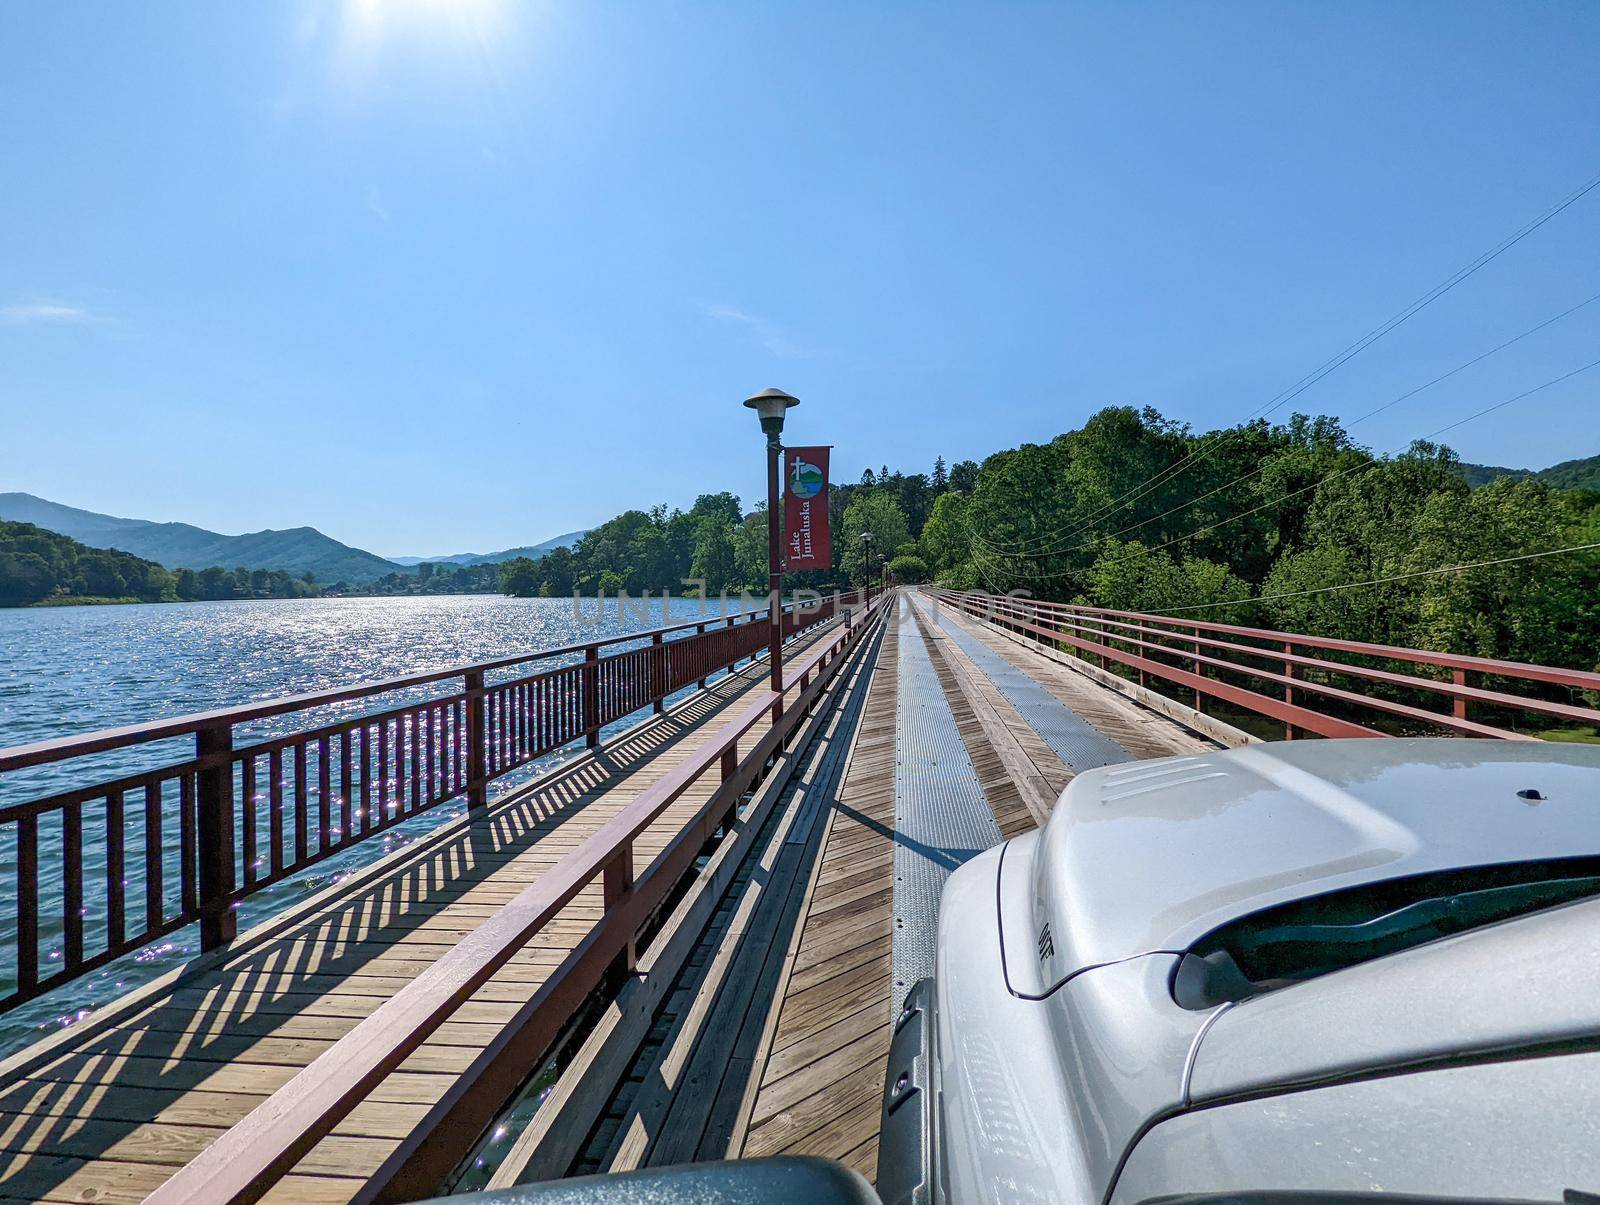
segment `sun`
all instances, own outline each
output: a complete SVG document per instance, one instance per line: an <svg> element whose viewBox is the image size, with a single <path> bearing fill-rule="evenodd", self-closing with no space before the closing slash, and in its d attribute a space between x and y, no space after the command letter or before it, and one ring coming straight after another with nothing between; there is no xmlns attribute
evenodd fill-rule
<svg viewBox="0 0 1600 1205"><path fill-rule="evenodd" d="M370 45L390 38L413 37L425 38L458 36L480 40L493 32L506 16L507 0L345 0L342 23L346 40Z"/></svg>

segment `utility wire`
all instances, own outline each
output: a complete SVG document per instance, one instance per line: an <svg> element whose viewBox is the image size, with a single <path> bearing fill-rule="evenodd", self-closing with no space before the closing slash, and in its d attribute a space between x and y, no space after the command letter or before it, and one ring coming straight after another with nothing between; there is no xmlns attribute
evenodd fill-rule
<svg viewBox="0 0 1600 1205"><path fill-rule="evenodd" d="M1582 301L1440 375L1345 424L1347 430L1447 380L1580 310L1600 300L1600 292ZM1192 498L1159 514L1122 528L1105 536L1097 536L1069 548L1041 549L1035 552L1011 554L1016 556L1037 557L1068 554L1091 547L1101 539L1119 537L1180 512L1259 475L1267 469L1269 462L1264 461L1254 469L1201 495Z"/></svg>
<svg viewBox="0 0 1600 1205"><path fill-rule="evenodd" d="M1374 459L1328 474L1309 485L1288 493L1239 513L1153 547L1150 551L1159 551L1187 541L1284 502L1337 479L1390 462ZM1429 440L1585 372L1600 366L1600 358L1514 396L1493 404L1420 437Z"/></svg>
<svg viewBox="0 0 1600 1205"><path fill-rule="evenodd" d="M1271 400L1246 416L1244 423L1276 410L1401 325L1558 215L1600 185L1600 174L1596 174L1574 191L1493 247L1451 275ZM1237 433L1236 427L1207 441L1176 462L1112 501L1071 531L1040 539L1046 542L1064 536L1069 539L1169 480L1198 457L1208 455L1211 449ZM1013 551L1040 541L1016 541ZM1003 542L992 542L997 549L1005 550Z"/></svg>
<svg viewBox="0 0 1600 1205"><path fill-rule="evenodd" d="M1310 492L1340 478L1367 471L1390 462L1374 459L1328 474L1305 486L1150 548L1150 552L1157 552L1206 534ZM1419 438L1431 439L1600 366L1599 358L1538 385L1447 424ZM992 590L995 573L1037 581L1055 580L1063 574L1046 572L1026 563L1026 557L1019 563L1009 563L1001 557L975 547L974 554Z"/></svg>
<svg viewBox="0 0 1600 1205"><path fill-rule="evenodd" d="M1553 556L1600 549L1600 541L1567 547L1461 564L1306 590L1270 594L1235 600L1194 605L1164 610L1161 615L1171 615L1228 606L1235 606L1329 593L1450 573L1521 562Z"/></svg>

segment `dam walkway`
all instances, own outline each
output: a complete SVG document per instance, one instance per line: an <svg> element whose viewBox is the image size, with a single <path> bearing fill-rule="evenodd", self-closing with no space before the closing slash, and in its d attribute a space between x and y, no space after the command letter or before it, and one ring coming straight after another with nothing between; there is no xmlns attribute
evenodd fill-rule
<svg viewBox="0 0 1600 1205"><path fill-rule="evenodd" d="M198 725L194 759L0 812L19 832L18 946L40 942L40 905L26 899L44 811L60 810L67 859L86 822L120 828L107 875L148 896L143 937L129 937L131 907L114 882L96 899L68 887L61 941L80 966L105 965L154 935L197 924L223 936L197 959L0 1063L0 1199L64 1201L411 1200L456 1191L699 1160L786 1154L824 1155L874 1177L892 1021L911 984L932 971L939 890L951 871L983 849L1042 825L1075 774L1138 759L1200 754L1270 736L1385 735L1353 716L1348 678L1387 674L1450 708L1373 692L1372 711L1450 731L1528 737L1465 712L1507 706L1502 662L1451 666L1436 678L1335 659L1312 639L927 589L839 599L814 616L788 619L783 691L773 691L760 656L765 623L711 624L630 638L610 657L591 647L532 673L512 664L466 670L461 690L235 748ZM215 909L384 825L465 793L465 813L235 936ZM1516 699L1540 715L1592 723L1600 714L1550 695ZM146 808L176 797L176 871ZM16 997L63 992L19 954ZM201 873L220 826L229 866ZM1563 670L1522 679L1581 690ZM7 749L1 768L52 756ZM106 931L97 950L72 908ZM555 767L537 759L554 748L571 754Z"/></svg>

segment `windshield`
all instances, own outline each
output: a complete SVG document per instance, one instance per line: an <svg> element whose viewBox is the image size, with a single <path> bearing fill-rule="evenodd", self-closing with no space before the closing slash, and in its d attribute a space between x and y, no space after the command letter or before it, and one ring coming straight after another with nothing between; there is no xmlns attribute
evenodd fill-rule
<svg viewBox="0 0 1600 1205"><path fill-rule="evenodd" d="M1478 867L1382 881L1285 904L1240 918L1207 934L1192 947L1173 989L1180 1005L1199 1008L1258 994L1488 924L1600 894L1600 858L1574 858Z"/></svg>

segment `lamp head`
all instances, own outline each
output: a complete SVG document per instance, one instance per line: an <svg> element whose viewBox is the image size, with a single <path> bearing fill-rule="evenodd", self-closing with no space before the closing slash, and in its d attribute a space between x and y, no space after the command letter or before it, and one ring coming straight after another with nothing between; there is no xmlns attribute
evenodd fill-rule
<svg viewBox="0 0 1600 1205"><path fill-rule="evenodd" d="M770 442L775 442L782 430L787 409L799 404L799 399L776 388L769 388L746 400L743 404L757 412L762 430L768 437Z"/></svg>

